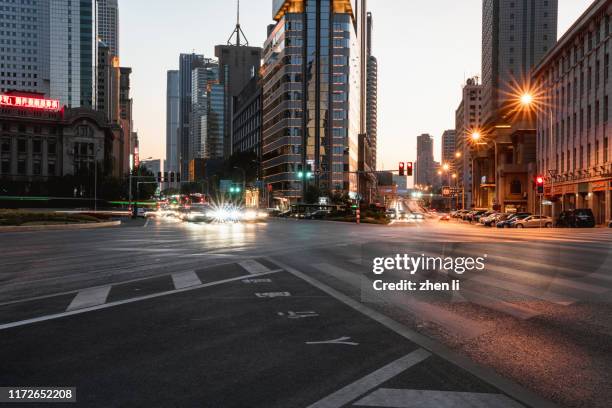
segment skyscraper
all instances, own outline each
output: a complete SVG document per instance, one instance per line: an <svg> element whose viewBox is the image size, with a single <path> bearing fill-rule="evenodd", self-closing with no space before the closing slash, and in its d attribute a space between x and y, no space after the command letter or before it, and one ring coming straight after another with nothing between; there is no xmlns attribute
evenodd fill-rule
<svg viewBox="0 0 612 408"><path fill-rule="evenodd" d="M519 1L495 0L483 0L482 55L483 114L486 122L494 120L511 90L513 84L521 85L528 80L530 69L536 65L546 53L556 43L558 0L523 0Z"/></svg>
<svg viewBox="0 0 612 408"><path fill-rule="evenodd" d="M378 62L376 57L372 53L373 18L371 13L368 13L367 18L367 47L368 51L367 64L367 94L366 117L366 130L372 145L372 151L371 166L374 171L377 165L377 102L378 80Z"/></svg>
<svg viewBox="0 0 612 408"><path fill-rule="evenodd" d="M223 159L224 151L224 87L220 82L220 69L217 61L210 59L206 59L195 64L192 70L192 103L190 145L190 161L194 159Z"/></svg>
<svg viewBox="0 0 612 408"><path fill-rule="evenodd" d="M180 158L179 144L179 107L180 103L179 94L179 70L169 70L167 74L166 103L166 158L164 171L178 173L180 170L179 162Z"/></svg>
<svg viewBox="0 0 612 408"><path fill-rule="evenodd" d="M455 160L459 182L464 194L463 200L467 208L470 208L472 203L473 175L473 161L472 159L475 155L472 150L474 145L471 141L471 134L478 131L482 132L481 128L481 108L482 101L481 93L482 87L479 82L477 77L467 79L465 86L462 88L462 98L455 115L456 147L462 156Z"/></svg>
<svg viewBox="0 0 612 408"><path fill-rule="evenodd" d="M417 137L417 159L415 167L415 184L423 186L431 186L435 184L434 175L435 168L434 155L434 141L431 135L427 134L423 134Z"/></svg>
<svg viewBox="0 0 612 408"><path fill-rule="evenodd" d="M302 1L275 0L273 11L275 26L269 28L268 37L264 45L263 88L263 135L262 158L265 181L270 184L277 198L295 201L302 199L309 187L315 187L324 194L331 192L346 192L356 198L358 187L358 156L359 136L365 126L362 120L361 75L361 49L356 27L357 19L356 11L350 2L337 0L327 1L306 0ZM312 179L304 180L305 173L312 172Z"/></svg>
<svg viewBox="0 0 612 408"><path fill-rule="evenodd" d="M108 46L112 55L119 56L119 15L118 0L95 0L97 5L97 24L98 38Z"/></svg>
<svg viewBox="0 0 612 408"><path fill-rule="evenodd" d="M451 164L455 161L456 145L456 133L455 129L445 130L442 136L441 151L442 164Z"/></svg>
<svg viewBox="0 0 612 408"><path fill-rule="evenodd" d="M204 59L204 55L193 54L181 54L179 58L179 97L180 101L179 110L179 133L180 171L187 180L189 175L188 173L190 154L190 136L191 124L190 120L191 116L192 92L192 72L193 66Z"/></svg>
<svg viewBox="0 0 612 408"><path fill-rule="evenodd" d="M94 70L95 46L94 13L92 0L38 0L27 2L20 2L19 6L4 7L3 14L6 21L20 21L10 30L0 30L0 92L11 91L38 92L54 99L59 99L61 104L73 107L94 107Z"/></svg>

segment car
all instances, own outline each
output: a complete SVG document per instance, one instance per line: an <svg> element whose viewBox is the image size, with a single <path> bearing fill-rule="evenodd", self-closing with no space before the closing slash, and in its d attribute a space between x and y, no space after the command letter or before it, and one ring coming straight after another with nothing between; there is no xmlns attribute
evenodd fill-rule
<svg viewBox="0 0 612 408"><path fill-rule="evenodd" d="M529 213L521 213L519 214L518 214L506 221L504 228L514 228L516 223L529 217L533 214Z"/></svg>
<svg viewBox="0 0 612 408"><path fill-rule="evenodd" d="M386 217L390 219L396 219L398 214L397 215L397 211L394 209L388 209L385 213Z"/></svg>
<svg viewBox="0 0 612 408"><path fill-rule="evenodd" d="M483 214L475 216L474 219L477 222L484 224L483 220L488 218L489 217L494 215L498 213L495 211L488 211Z"/></svg>
<svg viewBox="0 0 612 408"><path fill-rule="evenodd" d="M487 226L495 226L498 224L497 223L506 221L509 217L513 215L514 214L508 213L498 213L488 218L484 225Z"/></svg>
<svg viewBox="0 0 612 408"><path fill-rule="evenodd" d="M449 215L451 214L443 214L439 217L439 221L450 221L451 216Z"/></svg>
<svg viewBox="0 0 612 408"><path fill-rule="evenodd" d="M553 219L550 217L539 215L532 215L522 219L520 219L513 223L514 228L543 228L541 227L550 228L553 226Z"/></svg>
<svg viewBox="0 0 612 408"><path fill-rule="evenodd" d="M479 222L484 225L486 226L490 226L492 221L494 220L498 213L497 212L493 212L489 214L485 216L486 215L481 216Z"/></svg>
<svg viewBox="0 0 612 408"><path fill-rule="evenodd" d="M585 208L583 209L579 209L563 211L561 213L557 219L556 226L561 227L593 228L596 225L595 218L591 209Z"/></svg>
<svg viewBox="0 0 612 408"><path fill-rule="evenodd" d="M475 221L477 222L480 217L481 216L487 212L487 210L474 210L468 214L467 221L471 222Z"/></svg>
<svg viewBox="0 0 612 408"><path fill-rule="evenodd" d="M307 214L304 218L312 220L322 219L328 216L329 215L329 211L327 210L323 210L319 209Z"/></svg>
<svg viewBox="0 0 612 408"><path fill-rule="evenodd" d="M513 213L515 214L510 214L505 220L496 222L496 227L499 228L506 228L510 227L517 218L517 217L521 217L521 219L525 218L533 214L529 213Z"/></svg>

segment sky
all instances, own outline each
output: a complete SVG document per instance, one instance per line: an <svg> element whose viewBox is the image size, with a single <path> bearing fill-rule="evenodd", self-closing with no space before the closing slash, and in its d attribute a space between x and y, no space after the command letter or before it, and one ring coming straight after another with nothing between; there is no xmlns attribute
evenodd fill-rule
<svg viewBox="0 0 612 408"><path fill-rule="evenodd" d="M455 111L460 102L462 86L467 78L480 75L481 55L481 0L368 0L368 7L374 18L373 51L378 60L378 156L379 170L394 169L399 161L414 161L416 157L416 137L424 132L435 136L435 158L439 161L441 136L444 130L454 128ZM141 158L165 158L166 72L171 69L177 69L180 52L195 52L214 58L214 45L226 43L236 23L236 0L119 0L120 14L120 51L121 65L133 68L131 83L134 102L134 125L139 134ZM241 25L251 46L262 46L266 36L266 26L272 22L272 0L242 0L241 5ZM558 35L562 35L589 5L593 0L559 0L559 14Z"/></svg>

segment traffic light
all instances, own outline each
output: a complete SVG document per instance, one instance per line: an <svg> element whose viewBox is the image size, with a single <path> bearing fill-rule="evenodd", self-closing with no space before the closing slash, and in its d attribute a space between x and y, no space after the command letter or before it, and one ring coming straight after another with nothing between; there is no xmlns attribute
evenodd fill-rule
<svg viewBox="0 0 612 408"><path fill-rule="evenodd" d="M177 172L176 175L176 182L179 183L181 182L181 176L180 172Z"/></svg>
<svg viewBox="0 0 612 408"><path fill-rule="evenodd" d="M540 194L544 194L544 177L542 176L537 176L536 179L537 193Z"/></svg>
<svg viewBox="0 0 612 408"><path fill-rule="evenodd" d="M413 162L407 162L406 165L406 172L407 176L412 176L413 174Z"/></svg>
<svg viewBox="0 0 612 408"><path fill-rule="evenodd" d="M175 175L175 173L174 172L170 172L170 182L173 183L174 183Z"/></svg>
<svg viewBox="0 0 612 408"><path fill-rule="evenodd" d="M241 188L237 186L232 186L229 188L229 192L232 194L237 194L241 192Z"/></svg>
<svg viewBox="0 0 612 408"><path fill-rule="evenodd" d="M164 176L162 177L164 177L163 181L168 182L169 180L168 176L168 172L164 172Z"/></svg>
<svg viewBox="0 0 612 408"><path fill-rule="evenodd" d="M158 172L157 179L158 183L161 183L162 181L162 173L160 172Z"/></svg>
<svg viewBox="0 0 612 408"><path fill-rule="evenodd" d="M307 179L311 179L313 177L312 166L309 164L308 164L306 169L305 178Z"/></svg>
<svg viewBox="0 0 612 408"><path fill-rule="evenodd" d="M399 165L399 176L404 176L405 174L405 164L404 162L400 162Z"/></svg>

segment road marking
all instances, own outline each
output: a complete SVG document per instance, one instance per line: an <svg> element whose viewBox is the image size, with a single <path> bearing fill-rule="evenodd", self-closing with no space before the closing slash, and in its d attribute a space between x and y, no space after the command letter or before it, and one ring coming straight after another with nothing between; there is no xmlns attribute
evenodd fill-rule
<svg viewBox="0 0 612 408"><path fill-rule="evenodd" d="M239 265L247 271L252 274L256 274L268 272L270 269L268 268L264 265L254 260L246 260L238 263Z"/></svg>
<svg viewBox="0 0 612 408"><path fill-rule="evenodd" d="M427 359L432 354L423 349L418 349L410 353L375 371L347 386L339 390L311 405L307 408L338 408L345 405L413 366Z"/></svg>
<svg viewBox="0 0 612 408"><path fill-rule="evenodd" d="M101 287L83 290L77 293L77 294L68 307L65 311L69 311L86 308L99 305L106 303L106 300L111 289L111 286L105 286Z"/></svg>
<svg viewBox="0 0 612 408"><path fill-rule="evenodd" d="M311 265L316 269L328 275L345 282L357 288L361 288L363 294L367 296L374 296L377 300L392 301L397 306L413 314L419 319L436 323L449 331L468 339L476 337L487 331L486 325L467 318L438 306L416 299L412 294L408 294L392 292L377 292L372 289L368 280L361 273L354 273L334 265L323 263Z"/></svg>
<svg viewBox="0 0 612 408"><path fill-rule="evenodd" d="M304 344L311 345L333 344L357 346L360 344L352 341L348 341L352 338L350 337L344 336L339 338L331 340L321 341L313 341L307 342Z"/></svg>
<svg viewBox="0 0 612 408"><path fill-rule="evenodd" d="M144 228L146 228L148 225L150 221L150 218L147 218L143 227Z"/></svg>
<svg viewBox="0 0 612 408"><path fill-rule="evenodd" d="M278 269L257 275L246 275L214 282L205 283L200 285L153 294L99 305L76 310L69 311L10 323L0 325L0 331L8 329L65 317L113 307L145 300L157 298L175 294L223 284L241 280L254 276L263 276L283 272L283 269Z"/></svg>
<svg viewBox="0 0 612 408"><path fill-rule="evenodd" d="M255 293L255 296L259 298L266 298L285 297L289 297L292 295L288 292L267 292L265 293Z"/></svg>
<svg viewBox="0 0 612 408"><path fill-rule="evenodd" d="M505 301L499 298L495 298L478 292L466 289L462 289L463 296L463 300L515 317L519 319L526 320L541 314L541 313L523 306L508 302Z"/></svg>
<svg viewBox="0 0 612 408"><path fill-rule="evenodd" d="M499 408L523 408L524 406L502 394L475 393L465 392L435 391L425 390L392 389L380 388L352 405L361 406L396 408L446 408L455 407L488 408L492 407Z"/></svg>
<svg viewBox="0 0 612 408"><path fill-rule="evenodd" d="M174 285L176 289L181 289L193 286L200 285L202 282L194 271L188 271L184 272L171 274Z"/></svg>
<svg viewBox="0 0 612 408"><path fill-rule="evenodd" d="M297 312L289 311L287 312L278 312L279 317L280 316L287 316L287 318L292 319L299 319L313 317L317 317L320 315L314 311L309 311Z"/></svg>
<svg viewBox="0 0 612 408"><path fill-rule="evenodd" d="M311 277L284 263L270 258L265 258L280 268L303 280L362 314L427 350L470 373L485 383L489 384L522 403L528 406L542 408L558 408L556 404L549 401L513 382L502 377L493 370L475 363L468 358L458 354L439 342L425 336L413 330L383 314L376 311L323 283Z"/></svg>

